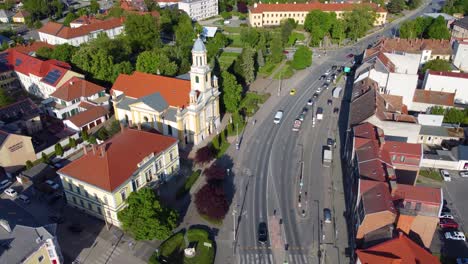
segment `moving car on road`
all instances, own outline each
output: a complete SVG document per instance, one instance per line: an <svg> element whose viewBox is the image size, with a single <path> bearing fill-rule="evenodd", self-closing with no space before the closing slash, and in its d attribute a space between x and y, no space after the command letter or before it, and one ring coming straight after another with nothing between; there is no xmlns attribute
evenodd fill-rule
<svg viewBox="0 0 468 264"><path fill-rule="evenodd" d="M447 229L451 228L456 229L459 227L458 223L456 222L452 219L440 219L439 226L443 229Z"/></svg>
<svg viewBox="0 0 468 264"><path fill-rule="evenodd" d="M336 106L333 110L334 115L335 114L338 114L339 112L339 108L337 107Z"/></svg>
<svg viewBox="0 0 468 264"><path fill-rule="evenodd" d="M291 89L290 91L290 95L292 95L292 96L296 94L296 89Z"/></svg>
<svg viewBox="0 0 468 264"><path fill-rule="evenodd" d="M462 232L456 231L452 231L450 232L446 232L445 234L445 238L449 240L460 240L464 241L466 240L465 236Z"/></svg>
<svg viewBox="0 0 468 264"><path fill-rule="evenodd" d="M292 130L295 131L299 131L301 127L302 123L302 122L299 118L294 121Z"/></svg>
<svg viewBox="0 0 468 264"><path fill-rule="evenodd" d="M330 99L327 100L327 105L332 105L332 100Z"/></svg>
<svg viewBox="0 0 468 264"><path fill-rule="evenodd" d="M313 98L318 98L319 97L319 93L317 92L313 94Z"/></svg>
<svg viewBox="0 0 468 264"><path fill-rule="evenodd" d="M327 208L325 208L324 211L324 222L326 223L330 223L332 222L331 217L331 210Z"/></svg>
<svg viewBox="0 0 468 264"><path fill-rule="evenodd" d="M316 116L317 120L322 120L323 118L323 108L319 107L317 109Z"/></svg>
<svg viewBox="0 0 468 264"><path fill-rule="evenodd" d="M268 231L267 224L264 222L260 222L258 228L258 241L263 244L265 244L267 242L268 238Z"/></svg>
<svg viewBox="0 0 468 264"><path fill-rule="evenodd" d="M313 105L313 101L314 101L312 98L308 100L307 103L308 106L312 106Z"/></svg>
<svg viewBox="0 0 468 264"><path fill-rule="evenodd" d="M276 115L275 113L274 122L275 124L279 124L280 123L284 113L282 110L278 110L280 111L277 111Z"/></svg>
<svg viewBox="0 0 468 264"><path fill-rule="evenodd" d="M15 198L18 194L14 189L10 188L9 188L5 190L4 193L9 196L13 198Z"/></svg>
<svg viewBox="0 0 468 264"><path fill-rule="evenodd" d="M445 170L440 170L440 173L444 180L444 181L449 182L451 181L451 178L449 172Z"/></svg>

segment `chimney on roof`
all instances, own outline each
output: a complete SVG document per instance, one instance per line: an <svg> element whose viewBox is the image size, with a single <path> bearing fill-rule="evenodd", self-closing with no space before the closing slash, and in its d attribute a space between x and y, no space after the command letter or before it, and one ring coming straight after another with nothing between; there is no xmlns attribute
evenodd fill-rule
<svg viewBox="0 0 468 264"><path fill-rule="evenodd" d="M257 8L258 4L256 3L254 3L254 8Z"/></svg>
<svg viewBox="0 0 468 264"><path fill-rule="evenodd" d="M278 4L278 2L275 3Z"/></svg>
<svg viewBox="0 0 468 264"><path fill-rule="evenodd" d="M296 4L295 0L293 3L294 4Z"/></svg>

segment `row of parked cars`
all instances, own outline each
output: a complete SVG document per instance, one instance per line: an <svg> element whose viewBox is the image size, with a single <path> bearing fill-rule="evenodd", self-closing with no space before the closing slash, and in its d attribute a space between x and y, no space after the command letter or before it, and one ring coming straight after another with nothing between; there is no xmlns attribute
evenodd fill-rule
<svg viewBox="0 0 468 264"><path fill-rule="evenodd" d="M455 220L454 217L451 213L450 207L449 209L445 200L444 201L442 211L439 217L439 227L444 231L444 235L445 239L450 240L457 240L466 241L466 238L463 232L458 231L459 225Z"/></svg>
<svg viewBox="0 0 468 264"><path fill-rule="evenodd" d="M451 177L450 173L446 170L441 169L440 172L441 175L444 181L449 182L451 181ZM460 171L459 173L460 177L464 178L468 178L468 171Z"/></svg>

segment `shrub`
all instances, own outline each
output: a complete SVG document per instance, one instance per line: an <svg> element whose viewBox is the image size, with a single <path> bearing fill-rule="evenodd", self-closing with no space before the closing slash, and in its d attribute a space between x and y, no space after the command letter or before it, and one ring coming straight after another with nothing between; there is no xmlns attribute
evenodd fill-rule
<svg viewBox="0 0 468 264"><path fill-rule="evenodd" d="M105 129L107 128L103 127L99 129L97 134L97 138L103 141L107 139L108 139L109 135L109 132Z"/></svg>
<svg viewBox="0 0 468 264"><path fill-rule="evenodd" d="M297 70L301 70L306 68L310 66L312 63L312 51L308 48L304 46L300 46L296 51L294 55L293 60L291 64L292 67Z"/></svg>
<svg viewBox="0 0 468 264"><path fill-rule="evenodd" d="M62 148L61 144L57 143L55 146L55 154L58 156L62 156L64 153L63 146Z"/></svg>
<svg viewBox="0 0 468 264"><path fill-rule="evenodd" d="M97 141L95 136L91 136L88 138L88 142L92 144L97 144Z"/></svg>
<svg viewBox="0 0 468 264"><path fill-rule="evenodd" d="M220 16L221 14L221 16L224 20L231 19L232 17L231 13L226 11L222 11L224 12L221 12Z"/></svg>
<svg viewBox="0 0 468 264"><path fill-rule="evenodd" d="M34 166L32 162L30 160L26 161L26 165L25 163L26 166L27 171L28 170Z"/></svg>
<svg viewBox="0 0 468 264"><path fill-rule="evenodd" d="M83 140L87 141L89 138L88 132L86 130L82 130L84 131L81 131L81 136Z"/></svg>
<svg viewBox="0 0 468 264"><path fill-rule="evenodd" d="M191 188L195 183L199 177L201 173L201 170L197 170L193 172L192 173L186 180L183 186L180 187L176 193L176 199L179 199L186 195L185 194L189 192Z"/></svg>
<svg viewBox="0 0 468 264"><path fill-rule="evenodd" d="M69 145L71 148L75 148L77 145L76 140L73 138L69 138Z"/></svg>
<svg viewBox="0 0 468 264"><path fill-rule="evenodd" d="M49 156L43 152L42 153L41 161L44 163L48 163L49 161Z"/></svg>
<svg viewBox="0 0 468 264"><path fill-rule="evenodd" d="M216 155L216 154L213 150L212 146L211 145L207 145L207 146L201 148L196 151L195 158L195 162L198 164L205 164L213 160Z"/></svg>
<svg viewBox="0 0 468 264"><path fill-rule="evenodd" d="M212 164L209 168L205 169L203 173L209 182L216 182L224 180L226 172L224 168L217 164Z"/></svg>
<svg viewBox="0 0 468 264"><path fill-rule="evenodd" d="M212 219L219 220L223 220L228 211L229 207L228 203L223 186L207 183L198 191L195 197L195 203L198 213L204 215Z"/></svg>

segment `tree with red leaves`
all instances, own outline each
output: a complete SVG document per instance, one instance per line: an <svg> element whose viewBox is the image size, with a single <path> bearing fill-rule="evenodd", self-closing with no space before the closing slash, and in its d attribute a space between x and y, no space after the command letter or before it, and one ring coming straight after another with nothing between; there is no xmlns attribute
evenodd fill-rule
<svg viewBox="0 0 468 264"><path fill-rule="evenodd" d="M218 182L224 180L226 174L226 170L221 166L216 164L212 164L209 168L205 169L204 172L203 172L206 177L208 182Z"/></svg>
<svg viewBox="0 0 468 264"><path fill-rule="evenodd" d="M215 153L210 145L208 145L206 146L201 148L196 151L195 158L195 162L202 165L207 163L214 159L215 155Z"/></svg>
<svg viewBox="0 0 468 264"><path fill-rule="evenodd" d="M223 220L229 209L229 205L225 193L224 189L222 185L207 183L198 191L195 197L195 202L198 213L202 215L205 215L211 219L216 220Z"/></svg>

